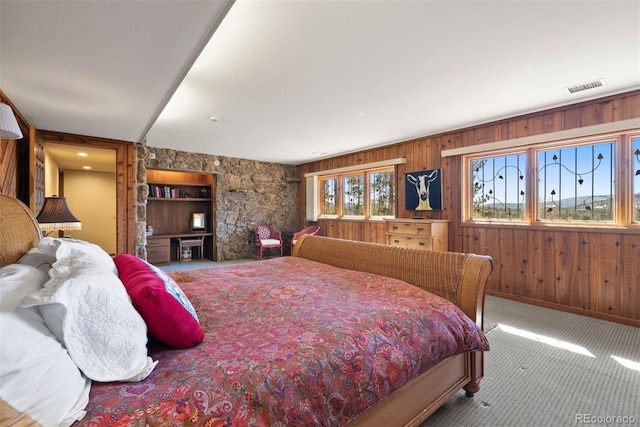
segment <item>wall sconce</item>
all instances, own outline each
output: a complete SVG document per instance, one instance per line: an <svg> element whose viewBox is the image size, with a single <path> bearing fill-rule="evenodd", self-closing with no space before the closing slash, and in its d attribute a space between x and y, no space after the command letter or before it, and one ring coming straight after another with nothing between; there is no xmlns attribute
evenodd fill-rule
<svg viewBox="0 0 640 427"><path fill-rule="evenodd" d="M4 103L0 103L0 138L7 139L21 139L23 135L18 124L15 116L10 106Z"/></svg>
<svg viewBox="0 0 640 427"><path fill-rule="evenodd" d="M81 230L81 221L76 218L70 211L65 197L60 197L54 196L45 198L44 206L36 218L42 231L46 235L56 230Z"/></svg>

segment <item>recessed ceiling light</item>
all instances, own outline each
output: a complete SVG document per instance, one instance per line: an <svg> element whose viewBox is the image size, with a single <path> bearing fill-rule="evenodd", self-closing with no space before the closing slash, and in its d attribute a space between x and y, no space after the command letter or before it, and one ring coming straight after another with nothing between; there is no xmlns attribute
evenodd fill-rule
<svg viewBox="0 0 640 427"><path fill-rule="evenodd" d="M91 166L83 166L83 169L88 170L92 169L91 168Z"/></svg>
<svg viewBox="0 0 640 427"><path fill-rule="evenodd" d="M83 157L87 157L88 155L87 153L83 152L78 152L77 155Z"/></svg>

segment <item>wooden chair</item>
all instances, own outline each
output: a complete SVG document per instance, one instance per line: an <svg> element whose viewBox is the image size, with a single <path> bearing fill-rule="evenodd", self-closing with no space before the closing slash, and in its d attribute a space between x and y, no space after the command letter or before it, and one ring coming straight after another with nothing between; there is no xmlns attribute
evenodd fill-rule
<svg viewBox="0 0 640 427"><path fill-rule="evenodd" d="M321 227L313 225L315 226L309 226L299 231L294 233L291 240L291 253L293 250L293 248L296 242L301 236L307 234L312 235L316 235L320 232L320 228Z"/></svg>
<svg viewBox="0 0 640 427"><path fill-rule="evenodd" d="M253 230L256 254L257 259L262 259L263 251L267 249L267 255L269 255L268 249L279 248L281 257L283 254L283 240L280 232L266 225L256 225Z"/></svg>
<svg viewBox="0 0 640 427"><path fill-rule="evenodd" d="M200 236L198 237L194 237L178 238L178 243L177 254L179 262L182 263L182 248L191 248L192 251L197 248L199 248L199 259L203 259L203 250L204 236Z"/></svg>

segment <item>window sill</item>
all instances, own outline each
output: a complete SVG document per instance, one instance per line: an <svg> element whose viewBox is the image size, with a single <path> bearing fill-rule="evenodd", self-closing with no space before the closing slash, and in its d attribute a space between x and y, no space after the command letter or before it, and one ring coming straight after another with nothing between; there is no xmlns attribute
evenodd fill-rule
<svg viewBox="0 0 640 427"><path fill-rule="evenodd" d="M499 222L462 222L460 227L475 228L494 228L517 229L523 229L545 231L565 231L578 232L601 233L632 234L636 234L640 233L640 224L636 224L625 226L602 224L595 225L581 224L569 224L565 223L561 224L539 223L533 224L521 222L520 223L512 222Z"/></svg>

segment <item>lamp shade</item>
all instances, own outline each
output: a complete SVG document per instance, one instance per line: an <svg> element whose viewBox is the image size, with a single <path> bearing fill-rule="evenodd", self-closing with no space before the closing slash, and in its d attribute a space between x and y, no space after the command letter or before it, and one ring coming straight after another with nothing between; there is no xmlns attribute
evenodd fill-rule
<svg viewBox="0 0 640 427"><path fill-rule="evenodd" d="M38 215L37 220L42 231L49 232L56 230L81 230L81 221L76 218L70 211L65 197L58 197L54 196L45 198L44 206Z"/></svg>
<svg viewBox="0 0 640 427"><path fill-rule="evenodd" d="M10 106L4 103L0 103L0 138L7 139L21 139L23 135L18 124L15 116Z"/></svg>

